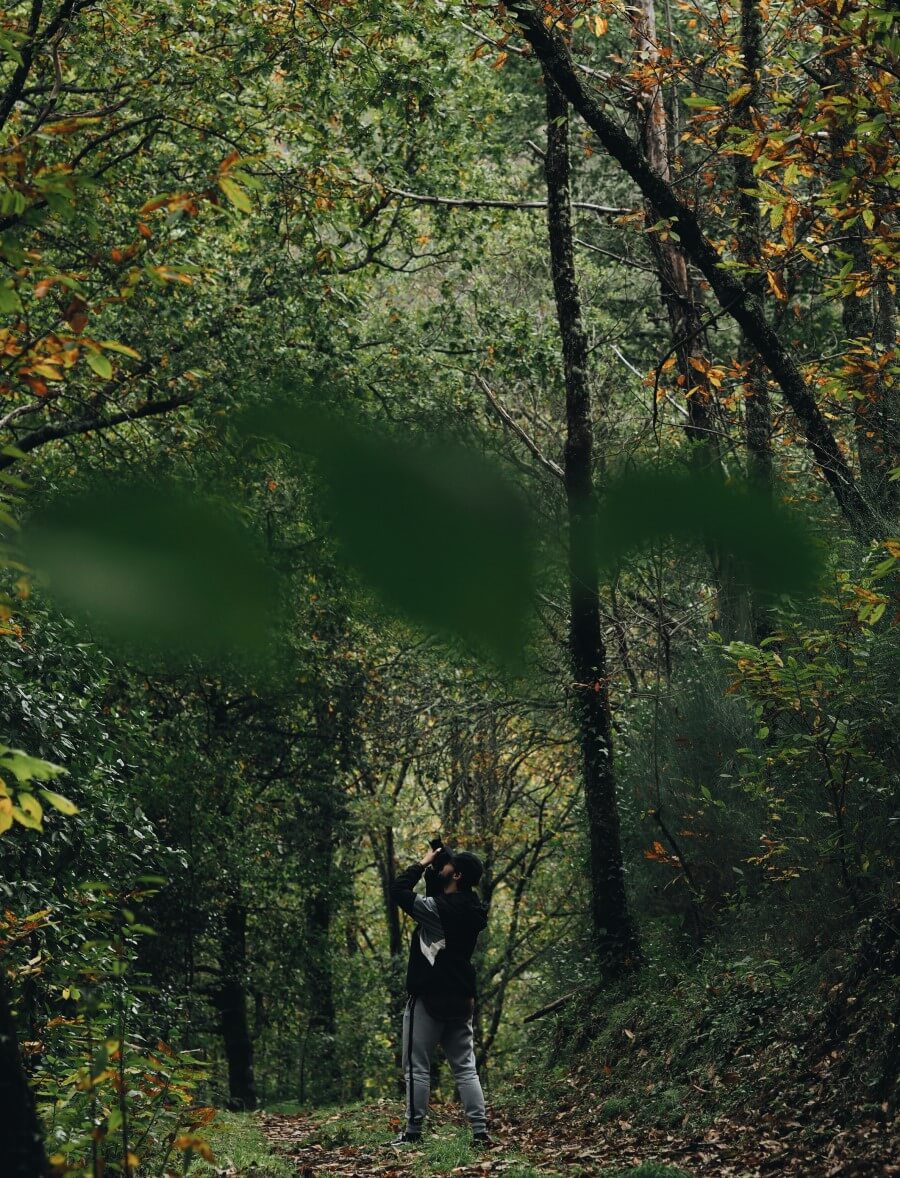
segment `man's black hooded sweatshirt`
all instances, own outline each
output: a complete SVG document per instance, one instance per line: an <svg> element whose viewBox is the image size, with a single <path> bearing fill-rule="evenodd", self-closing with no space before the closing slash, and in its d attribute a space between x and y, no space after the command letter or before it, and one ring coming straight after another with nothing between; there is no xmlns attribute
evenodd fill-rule
<svg viewBox="0 0 900 1178"><path fill-rule="evenodd" d="M486 927L487 919L485 907L476 893L470 890L417 897L413 890L423 875L424 868L417 862L396 878L391 888L392 900L416 921L418 926L412 937L406 981L407 992L411 995L450 995L475 999L476 995L476 976L471 960L479 933Z"/></svg>

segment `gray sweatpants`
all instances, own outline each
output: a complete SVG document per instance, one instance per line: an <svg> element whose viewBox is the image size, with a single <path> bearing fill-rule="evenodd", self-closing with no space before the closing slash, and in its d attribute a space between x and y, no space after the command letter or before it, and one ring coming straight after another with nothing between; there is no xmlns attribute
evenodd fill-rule
<svg viewBox="0 0 900 1178"><path fill-rule="evenodd" d="M433 1053L439 1042L443 1048L454 1075L467 1118L474 1133L486 1132L486 1116L484 1098L475 1063L472 1022L444 1022L433 1019L428 1013L421 998L409 998L403 1015L403 1064L407 1090L406 1132L420 1133L430 1097L430 1066Z"/></svg>

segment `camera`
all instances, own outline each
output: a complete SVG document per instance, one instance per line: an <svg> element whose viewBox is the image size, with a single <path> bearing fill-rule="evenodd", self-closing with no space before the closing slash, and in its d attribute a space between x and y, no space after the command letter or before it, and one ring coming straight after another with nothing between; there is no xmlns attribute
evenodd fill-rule
<svg viewBox="0 0 900 1178"><path fill-rule="evenodd" d="M440 873L446 865L452 861L450 852L444 845L443 841L439 836L428 841L433 850L439 851L432 862L425 870L426 895L438 894L443 890L439 879Z"/></svg>

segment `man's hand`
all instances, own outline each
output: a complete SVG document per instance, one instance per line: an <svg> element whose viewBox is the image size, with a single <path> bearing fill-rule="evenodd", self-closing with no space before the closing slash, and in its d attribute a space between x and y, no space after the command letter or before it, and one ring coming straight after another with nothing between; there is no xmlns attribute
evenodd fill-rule
<svg viewBox="0 0 900 1178"><path fill-rule="evenodd" d="M441 853L442 848L435 849L430 848L424 857L419 861L421 866L426 867L430 865L437 856L437 855Z"/></svg>

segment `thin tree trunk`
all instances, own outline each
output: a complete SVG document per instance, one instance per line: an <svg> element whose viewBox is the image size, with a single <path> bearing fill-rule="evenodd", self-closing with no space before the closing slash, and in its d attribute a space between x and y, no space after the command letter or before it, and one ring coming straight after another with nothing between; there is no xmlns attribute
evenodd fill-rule
<svg viewBox="0 0 900 1178"><path fill-rule="evenodd" d="M0 969L0 1153L4 1159L3 1178L47 1178L50 1171L43 1144L43 1136L36 1112L33 1095L21 1062L15 1025L12 1015L4 972Z"/></svg>
<svg viewBox="0 0 900 1178"><path fill-rule="evenodd" d="M900 394L886 381L880 358L897 347L894 299L884 269L875 263L866 241L866 228L858 223L847 231L846 249L852 257L857 289L843 297L842 314L846 352L843 378L852 393L854 435L861 485L865 494L889 531L900 502L900 484L890 479L891 471L900 465ZM851 106L837 108L831 130L833 146L831 165L836 178L851 170L862 179L863 165L857 155L853 126L846 113L860 95L861 83L856 74L850 52L843 50L831 55L830 88L850 102Z"/></svg>
<svg viewBox="0 0 900 1178"><path fill-rule="evenodd" d="M548 230L554 291L564 359L567 430L564 467L569 520L569 581L570 615L569 644L582 756L583 779L590 848L590 903L595 943L603 968L615 972L639 959L639 942L627 904L613 763L612 730L604 640L600 621L593 474L593 436L588 370L588 352L575 273L571 220L568 103L551 75L544 71L548 131L545 172L548 200Z"/></svg>
<svg viewBox="0 0 900 1178"><path fill-rule="evenodd" d="M760 489L771 490L773 474L771 439L771 415L765 366L746 340L742 340L741 360L748 366L745 388L745 437L749 460L749 475ZM745 155L737 155L734 166L738 217L737 250L739 261L750 269L745 283L753 295L761 300L765 289L761 243L761 218L758 199L748 191L756 187L752 161ZM753 113L759 110L763 31L757 0L741 0L741 52L743 60L743 84L750 88L734 109L737 126L749 131L753 128Z"/></svg>
<svg viewBox="0 0 900 1178"><path fill-rule="evenodd" d="M883 270L875 266L860 230L854 229L848 247L853 259L853 267L870 285L868 292L861 297L854 292L844 297L842 319L848 350L845 380L853 393L854 431L861 483L866 494L887 524L897 512L899 483L891 481L890 474L900 463L900 400L896 390L887 383L877 361L896 346L894 298Z"/></svg>
<svg viewBox="0 0 900 1178"><path fill-rule="evenodd" d="M760 490L771 495L773 488L772 428L767 371L762 359L742 336L739 358L746 369L744 408L744 427L750 480ZM765 283L763 273L761 218L758 199L749 191L756 187L752 161L745 155L737 155L734 166L738 221L737 232L737 257L747 268L746 286L763 306ZM741 52L743 60L743 84L750 88L735 108L735 120L742 129L752 130L754 112L759 111L763 29L757 0L741 0ZM760 642L770 630L767 613L748 591L750 640Z"/></svg>
<svg viewBox="0 0 900 1178"><path fill-rule="evenodd" d="M314 1035L316 1066L316 1092L319 1100L326 1102L335 1095L338 1087L336 1052L337 1019L332 962L331 933L334 897L332 882L334 871L335 827L334 804L330 794L333 787L330 782L323 786L323 797L318 810L315 861L321 877L315 890L310 894L307 911L307 941L309 952L307 972L311 1025Z"/></svg>
<svg viewBox="0 0 900 1178"><path fill-rule="evenodd" d="M246 910L238 897L231 897L226 905L221 943L221 962L222 980L215 994L215 1002L220 1018L220 1027L225 1049L229 1081L229 1107L237 1111L255 1109L257 1102L253 1064L253 1048L247 1012L246 977L247 966L246 945Z"/></svg>
<svg viewBox="0 0 900 1178"><path fill-rule="evenodd" d="M867 538L880 530L879 519L861 493L851 471L792 354L767 321L760 301L734 273L721 267L723 259L702 228L695 211L685 204L669 183L650 168L639 149L582 83L564 41L546 27L536 6L525 0L514 0L509 5L543 69L557 84L609 153L632 178L643 194L665 217L672 218L685 253L702 272L722 307L736 322L779 384L799 421L809 447L842 512L857 533Z"/></svg>
<svg viewBox="0 0 900 1178"><path fill-rule="evenodd" d="M393 1037L393 1056L396 1075L401 1095L405 1088L402 1058L402 1018L405 1001L405 967L406 963L399 910L391 897L391 889L395 876L395 861L394 828L389 825L383 829L384 852L382 857L376 853L380 877L388 938L388 950L389 954L387 982L391 1028L397 1032Z"/></svg>

